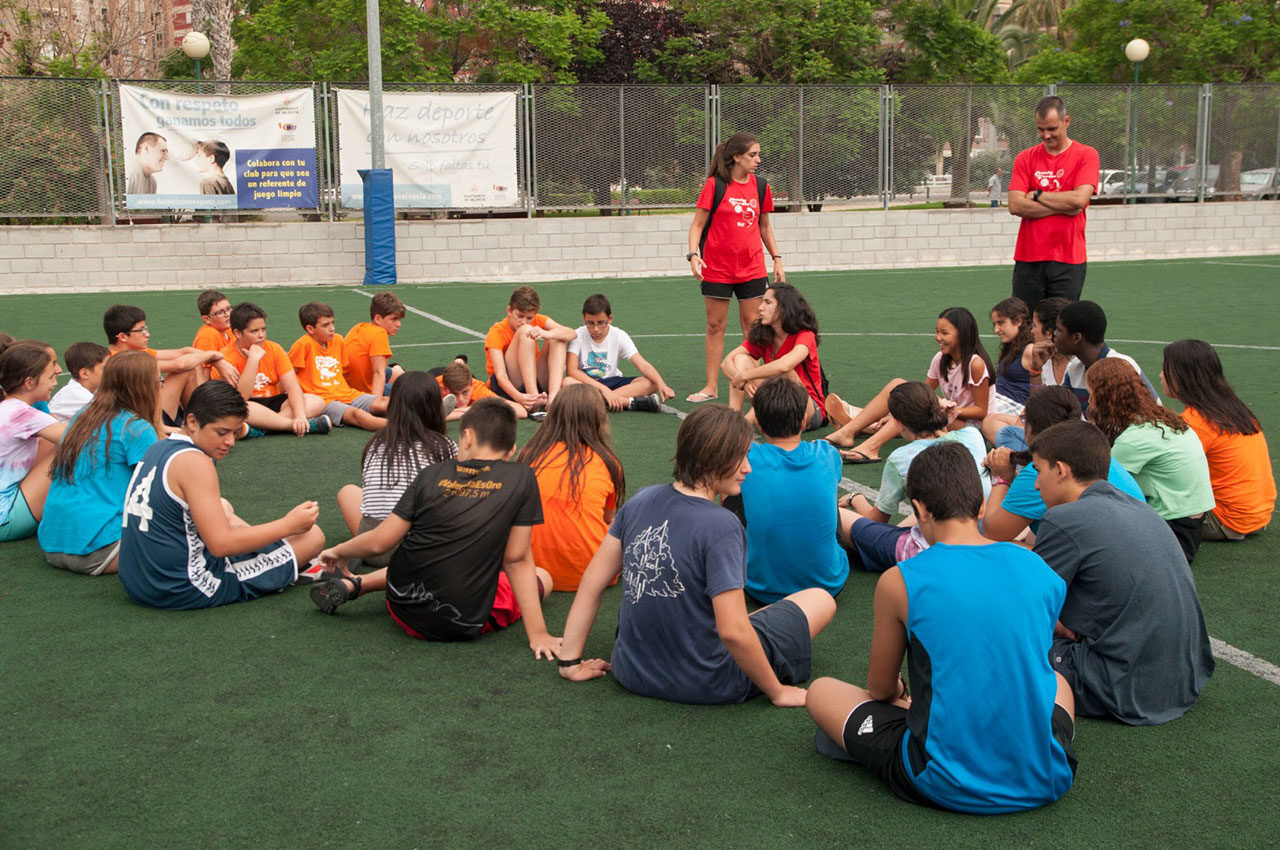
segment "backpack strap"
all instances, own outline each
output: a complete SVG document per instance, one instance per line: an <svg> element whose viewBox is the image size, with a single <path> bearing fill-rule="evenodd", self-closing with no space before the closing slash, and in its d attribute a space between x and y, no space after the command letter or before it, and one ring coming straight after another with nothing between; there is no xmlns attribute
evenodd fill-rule
<svg viewBox="0 0 1280 850"><path fill-rule="evenodd" d="M708 235L712 218L723 200L728 188L728 184L717 176L713 177L714 183L713 196L710 210L699 240L699 253L702 254Z"/></svg>
<svg viewBox="0 0 1280 850"><path fill-rule="evenodd" d="M767 180L757 175L756 178L758 194L758 213L762 214L764 213L763 206L768 185Z"/></svg>

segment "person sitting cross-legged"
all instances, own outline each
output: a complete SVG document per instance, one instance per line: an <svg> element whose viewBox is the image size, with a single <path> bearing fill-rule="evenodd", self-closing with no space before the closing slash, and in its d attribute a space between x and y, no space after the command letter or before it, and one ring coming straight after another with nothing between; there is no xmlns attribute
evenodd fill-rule
<svg viewBox="0 0 1280 850"><path fill-rule="evenodd" d="M1037 486L1048 510L1041 521L1034 550L1068 583L1050 660L1072 686L1081 716L1111 716L1127 724L1154 725L1173 720L1191 708L1216 666L1192 574L1175 534L1150 505L1122 493L1105 480L1112 454L1104 433L1090 423L1074 421L1057 424L1036 435L1030 449L1037 472Z"/></svg>
<svg viewBox="0 0 1280 850"><path fill-rule="evenodd" d="M1073 783L1076 766L1073 750L1074 706L1070 686L1048 664L1054 624L1065 594L1065 583L1038 556L1012 543L993 543L980 535L977 520L983 497L977 470L964 446L944 442L927 448L912 463L906 489L929 548L885 572L877 582L867 686L863 688L832 678L820 678L810 685L806 708L819 728L814 740L821 754L866 765L899 796L913 803L977 814L1010 812L1043 806L1062 797ZM914 699L899 671L905 655Z"/></svg>

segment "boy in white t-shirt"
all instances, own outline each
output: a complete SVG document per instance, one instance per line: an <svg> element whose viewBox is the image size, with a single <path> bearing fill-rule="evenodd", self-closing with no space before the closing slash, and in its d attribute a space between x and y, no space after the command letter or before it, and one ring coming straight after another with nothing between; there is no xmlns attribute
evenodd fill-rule
<svg viewBox="0 0 1280 850"><path fill-rule="evenodd" d="M657 412L661 402L672 398L675 392L666 385L658 371L641 356L627 332L612 326L611 306L605 295L596 293L588 297L583 306L584 325L576 329L576 338L567 345L567 377L594 387L600 391L610 411L627 410ZM626 377L621 374L617 364L625 358L640 371L642 377Z"/></svg>
<svg viewBox="0 0 1280 850"><path fill-rule="evenodd" d="M64 360L72 377L68 384L56 392L49 403L49 412L61 422L67 422L88 405L100 383L104 365L110 354L109 348L91 342L77 342L68 347L64 354Z"/></svg>

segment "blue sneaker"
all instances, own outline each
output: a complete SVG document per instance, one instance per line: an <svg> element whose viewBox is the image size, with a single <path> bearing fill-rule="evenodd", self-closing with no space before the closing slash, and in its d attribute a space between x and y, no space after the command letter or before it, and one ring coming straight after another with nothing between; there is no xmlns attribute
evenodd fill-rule
<svg viewBox="0 0 1280 850"><path fill-rule="evenodd" d="M321 416L309 419L308 422L308 434L328 434L332 429L332 421L328 415L321 415Z"/></svg>

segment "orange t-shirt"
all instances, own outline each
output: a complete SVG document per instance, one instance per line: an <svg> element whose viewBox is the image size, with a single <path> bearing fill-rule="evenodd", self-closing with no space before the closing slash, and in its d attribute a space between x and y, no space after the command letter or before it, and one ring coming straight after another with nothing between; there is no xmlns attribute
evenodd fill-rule
<svg viewBox="0 0 1280 850"><path fill-rule="evenodd" d="M494 375L494 370L488 354L488 349L499 349L505 352L515 336L515 331L511 326L508 320L505 316L503 319L493 324L486 335L484 344L486 351L486 367L488 375ZM539 328L546 328L549 317L540 313L535 316L531 324Z"/></svg>
<svg viewBox="0 0 1280 850"><path fill-rule="evenodd" d="M550 572L557 590L576 590L585 570L608 531L605 512L616 508L616 493L607 467L602 459L593 452L579 474L580 494L575 500L570 497L567 452L563 443L556 443L548 451L549 461L535 468L542 504L544 523L532 527L532 548L535 564Z"/></svg>
<svg viewBox="0 0 1280 850"><path fill-rule="evenodd" d="M235 342L234 335L229 328L225 331L219 331L210 325L205 324L200 327L195 336L192 346L197 349L209 351L220 351Z"/></svg>
<svg viewBox="0 0 1280 850"><path fill-rule="evenodd" d="M304 333L291 347L288 354L289 359L298 376L301 387L305 392L320 396L325 402L336 401L348 403L363 393L348 385L343 374L346 357L342 334L336 334L327 346L322 346L309 335Z"/></svg>
<svg viewBox="0 0 1280 850"><path fill-rule="evenodd" d="M477 400L496 395L488 387L488 385L477 379L473 378L471 385L471 392L469 404L474 404ZM442 397L451 391L444 384L443 378L437 375L437 381L439 385Z"/></svg>
<svg viewBox="0 0 1280 850"><path fill-rule="evenodd" d="M202 350L211 351L220 351L229 345L233 346L235 342L234 334L229 328L225 331L219 331L205 323L197 332L191 347ZM216 368L211 366L211 378L220 379L221 377Z"/></svg>
<svg viewBox="0 0 1280 850"><path fill-rule="evenodd" d="M345 377L350 386L365 393L372 392L372 370L370 358L374 356L391 357L388 332L383 328L370 322L361 322L352 327L345 338L347 362L344 368Z"/></svg>
<svg viewBox="0 0 1280 850"><path fill-rule="evenodd" d="M1262 431L1251 435L1226 434L1209 422L1195 409L1187 407L1181 416L1200 440L1208 461L1212 489L1217 503L1213 512L1225 526L1242 534L1249 534L1266 526L1270 520L1278 494L1266 441Z"/></svg>
<svg viewBox="0 0 1280 850"><path fill-rule="evenodd" d="M123 348L109 352L109 356L113 356L117 354L129 351L140 350L138 349ZM149 354L153 357L158 358L158 351L150 348L139 349Z"/></svg>
<svg viewBox="0 0 1280 850"><path fill-rule="evenodd" d="M251 396L255 398L264 398L283 394L285 390L279 385L280 377L293 372L293 366L288 355L280 345L267 339L262 345L265 352L258 364ZM224 359L242 375L247 362L247 357L236 345L232 344L220 349Z"/></svg>

